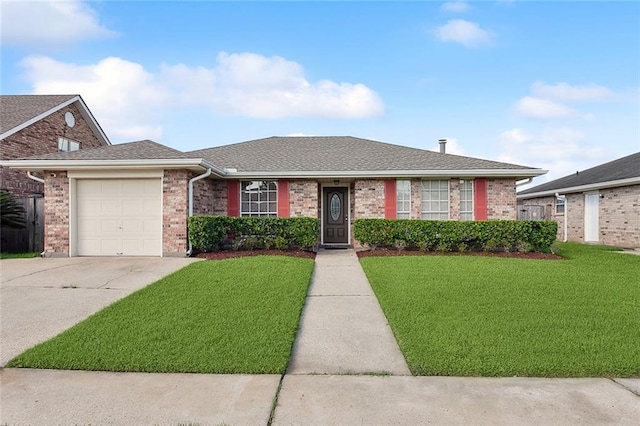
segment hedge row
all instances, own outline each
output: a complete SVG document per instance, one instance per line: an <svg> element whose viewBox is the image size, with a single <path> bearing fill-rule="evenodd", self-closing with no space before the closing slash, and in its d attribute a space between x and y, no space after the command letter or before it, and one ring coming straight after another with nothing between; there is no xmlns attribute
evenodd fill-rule
<svg viewBox="0 0 640 426"><path fill-rule="evenodd" d="M485 221L435 221L413 220L357 219L354 223L354 235L355 239L374 248L379 247L402 249L416 249L424 251L497 251L550 252L552 245L556 239L557 223L553 221L521 221L507 220Z"/></svg>
<svg viewBox="0 0 640 426"><path fill-rule="evenodd" d="M198 252L206 252L224 249L241 249L274 248L278 249L301 248L306 249L311 247L316 243L319 231L319 220L314 218L242 217L210 216L191 216L188 221L188 236L194 250Z"/></svg>

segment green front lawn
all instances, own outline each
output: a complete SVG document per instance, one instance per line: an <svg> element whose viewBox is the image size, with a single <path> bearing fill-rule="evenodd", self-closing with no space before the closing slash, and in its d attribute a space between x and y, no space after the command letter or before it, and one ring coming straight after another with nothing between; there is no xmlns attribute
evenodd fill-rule
<svg viewBox="0 0 640 426"><path fill-rule="evenodd" d="M568 259L559 261L457 256L363 257L361 262L414 375L575 377L608 376L623 377L640 376L640 256L615 253L603 247L574 244L562 244L560 254Z"/></svg>
<svg viewBox="0 0 640 426"><path fill-rule="evenodd" d="M30 349L9 362L8 367L154 372L235 373L284 373L289 359L314 265L313 260L280 256L259 256L216 261L203 261L192 264L137 292L111 305L54 338Z"/></svg>
<svg viewBox="0 0 640 426"><path fill-rule="evenodd" d="M36 252L32 253L29 252L25 253L11 253L3 252L1 253L0 254L0 259L6 259L27 258L34 258L39 256L41 254Z"/></svg>

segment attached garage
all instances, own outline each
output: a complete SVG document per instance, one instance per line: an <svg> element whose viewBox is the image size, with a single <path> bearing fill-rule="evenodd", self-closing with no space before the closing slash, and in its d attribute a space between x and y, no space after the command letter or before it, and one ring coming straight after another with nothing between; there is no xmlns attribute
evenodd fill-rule
<svg viewBox="0 0 640 426"><path fill-rule="evenodd" d="M75 192L75 206L70 206L71 215L76 217L71 223L75 224L75 237L70 239L75 242L75 254L79 256L162 256L162 179L153 177L113 178L79 178L72 180L72 192Z"/></svg>

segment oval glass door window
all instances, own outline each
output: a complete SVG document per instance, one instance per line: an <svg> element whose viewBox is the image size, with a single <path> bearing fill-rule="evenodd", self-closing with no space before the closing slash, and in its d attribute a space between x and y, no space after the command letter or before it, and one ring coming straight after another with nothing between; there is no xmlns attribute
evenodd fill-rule
<svg viewBox="0 0 640 426"><path fill-rule="evenodd" d="M340 216L341 210L340 199L338 195L337 194L333 194L331 198L330 205L330 210L331 218L334 222L338 221Z"/></svg>

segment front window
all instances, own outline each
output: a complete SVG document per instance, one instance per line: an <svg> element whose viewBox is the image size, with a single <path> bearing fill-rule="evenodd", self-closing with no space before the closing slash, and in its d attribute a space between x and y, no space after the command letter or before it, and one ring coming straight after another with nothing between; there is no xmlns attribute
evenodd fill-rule
<svg viewBox="0 0 640 426"><path fill-rule="evenodd" d="M427 220L449 220L449 180L423 180L421 183L421 218Z"/></svg>
<svg viewBox="0 0 640 426"><path fill-rule="evenodd" d="M460 180L460 220L473 220L473 180Z"/></svg>
<svg viewBox="0 0 640 426"><path fill-rule="evenodd" d="M396 217L399 219L410 219L411 191L411 180L397 180L396 185L396 198L397 204Z"/></svg>
<svg viewBox="0 0 640 426"><path fill-rule="evenodd" d="M272 216L273 217L277 216L277 186L275 181L241 181L241 216L258 217Z"/></svg>
<svg viewBox="0 0 640 426"><path fill-rule="evenodd" d="M66 138L62 137L58 138L58 152L63 152L76 151L80 149L80 143Z"/></svg>
<svg viewBox="0 0 640 426"><path fill-rule="evenodd" d="M563 215L565 212L565 199L563 198L556 198L555 204L555 208L556 214L561 215Z"/></svg>

